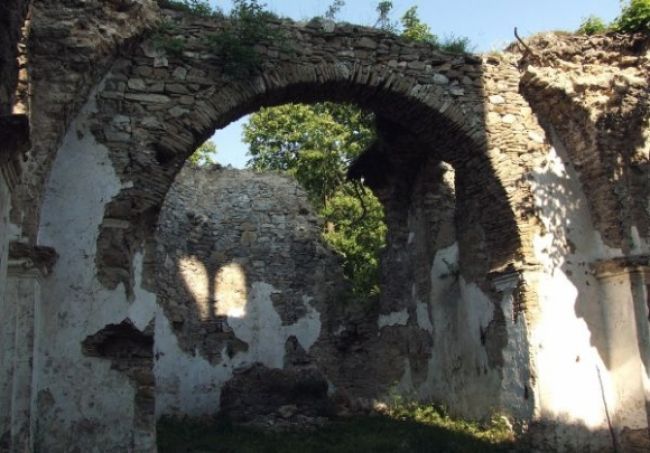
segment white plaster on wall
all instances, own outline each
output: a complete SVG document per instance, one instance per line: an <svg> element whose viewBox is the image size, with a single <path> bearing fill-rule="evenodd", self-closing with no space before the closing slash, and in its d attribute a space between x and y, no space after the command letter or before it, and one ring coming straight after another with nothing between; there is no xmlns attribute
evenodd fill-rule
<svg viewBox="0 0 650 453"><path fill-rule="evenodd" d="M485 329L492 319L494 306L487 296L473 283L467 283L457 274L459 253L458 244L454 243L449 247L438 250L433 260L431 270L431 290L427 309L431 312L433 350L428 366L428 373L425 381L417 390L420 397L434 400L454 409L455 413L477 418L484 416L499 402L500 376L498 371L489 369L487 355L480 339L481 329Z"/></svg>
<svg viewBox="0 0 650 453"><path fill-rule="evenodd" d="M71 124L55 160L46 186L38 238L39 244L54 247L60 256L52 274L43 283L40 330L43 341L39 343L37 361L44 365L36 370L39 391L47 390L54 400L53 408L39 408L39 426L48 428L48 433L40 433L44 449L66 442L65 436L76 436L75 423L90 423L97 426L96 436L89 436L88 442L99 442L125 448L130 445L132 433L129 421L133 418L133 386L124 374L110 369L109 361L83 356L80 342L106 325L119 323L130 316L140 329L152 321L154 296L140 289L140 279L137 280L135 303L128 302L122 285L113 291L105 289L97 280L95 266L96 242L106 205L121 189L121 184L114 171L105 146L96 142L88 126L88 120L96 108L93 93L76 120ZM138 276L142 268L142 256L138 256L135 263ZM85 391L88 385L103 391ZM84 440L74 441L83 446Z"/></svg>
<svg viewBox="0 0 650 453"><path fill-rule="evenodd" d="M231 360L224 349L222 353L223 360L221 364L214 366L197 353L193 355L186 353L179 348L177 339L164 313L163 309L159 307L156 314L155 335L155 354L157 358L154 368L156 379L156 415L184 415L197 416L215 413L218 408L221 388L222 384L232 377L233 369L245 364L245 360L239 353Z"/></svg>
<svg viewBox="0 0 650 453"><path fill-rule="evenodd" d="M271 295L277 291L272 285L262 282L254 282L251 286L250 294L246 308L246 317L229 317L228 322L235 333L236 337L248 343L249 349L246 354L250 362L259 362L271 368L283 368L286 340L294 334L303 348L308 351L321 333L320 315L309 303L309 299L304 296L303 301L307 307L307 314L292 325L284 326L280 317L273 306Z"/></svg>
<svg viewBox="0 0 650 453"><path fill-rule="evenodd" d="M273 286L263 282L253 282L250 287L244 306L237 310L226 313L229 325L237 338L248 344L248 350L237 354L231 359L223 350L221 363L212 365L198 354L190 355L180 349L162 309L157 312L155 349L159 358L155 365L157 404L156 409L157 415L168 414L181 414L198 415L211 414L218 411L220 392L224 383L231 378L235 369L255 363L260 363L270 368L280 368L284 367L285 343L290 336L295 336L303 348L308 351L318 338L321 330L320 314L310 303L310 298L303 295L303 301L307 308L307 313L294 324L284 326L273 305L271 295L278 292Z"/></svg>
<svg viewBox="0 0 650 453"><path fill-rule="evenodd" d="M453 244L446 248L438 250L434 258L430 273L432 282L431 289L430 300L435 301L439 300L449 291L451 287L455 285L455 280L452 274L452 268L458 269L458 255L459 257L458 243L454 242Z"/></svg>
<svg viewBox="0 0 650 453"><path fill-rule="evenodd" d="M379 329L388 326L406 325L408 321L409 317L407 308L400 311L394 312L384 315L380 315L378 318L378 325Z"/></svg>
<svg viewBox="0 0 650 453"><path fill-rule="evenodd" d="M618 314L629 297L630 285L613 289L609 283L604 286L595 277L590 265L593 261L623 256L622 250L607 247L593 226L586 199L574 168L564 163L570 161L555 135L553 141L558 147L550 149L546 164L534 170L532 186L535 202L546 232L534 238L534 251L544 270L535 278L539 299L539 311L530 332L535 362L538 402L537 413L543 417L583 425L591 429L607 430L604 395L610 415L632 427L648 424L645 414L628 403L621 407L616 390L617 386L635 386L638 378L622 381L618 372L606 364L612 342L623 333L607 327L613 315L605 313L613 303ZM564 437L559 441L579 445L578 440ZM602 289L610 293L608 302L603 296ZM640 362L638 356L629 358L634 362ZM588 444L591 439L582 439Z"/></svg>
<svg viewBox="0 0 650 453"><path fill-rule="evenodd" d="M416 305L416 312L418 325L421 329L425 330L430 333L433 333L433 326L429 317L429 305L425 303L419 302Z"/></svg>

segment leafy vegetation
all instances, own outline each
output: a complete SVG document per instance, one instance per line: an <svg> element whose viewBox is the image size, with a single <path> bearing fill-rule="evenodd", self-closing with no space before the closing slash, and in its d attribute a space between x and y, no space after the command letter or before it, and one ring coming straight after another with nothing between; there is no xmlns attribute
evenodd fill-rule
<svg viewBox="0 0 650 453"><path fill-rule="evenodd" d="M401 36L409 40L429 43L435 46L439 45L437 36L431 32L431 30L429 26L421 21L417 13L417 6L413 6L408 9L400 19L403 29Z"/></svg>
<svg viewBox="0 0 650 453"><path fill-rule="evenodd" d="M576 33L587 35L589 36L607 31L608 27L606 23L600 18L592 15L585 19L581 24Z"/></svg>
<svg viewBox="0 0 650 453"><path fill-rule="evenodd" d="M214 156L216 155L217 151L216 145L212 140L208 140L201 145L197 149L188 159L189 164L194 167L200 167L215 164Z"/></svg>
<svg viewBox="0 0 650 453"><path fill-rule="evenodd" d="M159 5L162 7L174 10L186 12L198 16L208 17L221 14L221 12L212 8L207 0L158 0Z"/></svg>
<svg viewBox="0 0 650 453"><path fill-rule="evenodd" d="M358 183L349 182L345 177L349 163L363 152L375 136L372 116L351 105L328 103L319 103L314 105L290 104L272 108L264 108L252 115L248 123L244 127L244 142L249 144L251 157L248 166L257 170L285 172L293 176L305 188L312 203L324 220L325 226L323 236L326 242L344 258L344 273L352 284L352 297L356 300L367 301L378 294L379 256L385 242L386 227L383 221L384 216L381 204L370 191Z"/></svg>
<svg viewBox="0 0 650 453"><path fill-rule="evenodd" d="M345 0L334 0L328 7L328 8L325 14L325 18L332 20L335 19L338 14L345 4Z"/></svg>
<svg viewBox="0 0 650 453"><path fill-rule="evenodd" d="M178 36L173 36L177 29L176 25L170 21L164 20L159 24L157 28L153 30L151 37L153 45L157 50L164 50L169 54L175 56L181 55L185 46L185 42L183 38Z"/></svg>
<svg viewBox="0 0 650 453"><path fill-rule="evenodd" d="M398 25L390 19L390 12L393 7L393 1L385 0L378 2L376 9L378 16L375 27L391 32L396 32Z"/></svg>
<svg viewBox="0 0 650 453"><path fill-rule="evenodd" d="M158 448L161 453L182 451L191 452L239 452L243 453L290 452L314 453L405 452L411 453L436 451L471 452L502 452L511 451L515 445L513 435L506 420L501 417L495 417L486 424L474 423L451 418L439 409L429 405L408 405L391 408L387 414L334 420L314 431L269 432L234 426L226 420L213 419L201 421L186 419L163 418L158 425Z"/></svg>
<svg viewBox="0 0 650 453"><path fill-rule="evenodd" d="M259 55L253 46L266 42L281 42L285 39L279 29L271 27L269 22L278 17L272 13L266 10L264 4L260 4L257 0L233 0L233 8L230 14L229 21L224 24L225 28L221 32L208 36L206 43L211 50L222 57L224 62L223 67L225 72L232 75L239 75L249 73L258 68L260 61Z"/></svg>
<svg viewBox="0 0 650 453"><path fill-rule="evenodd" d="M417 7L413 6L407 10L400 20L403 28L401 36L409 40L428 43L442 50L452 53L466 53L472 51L472 46L468 37L463 37L449 36L442 40L436 35L432 33L431 28L426 24L421 21L417 13Z"/></svg>
<svg viewBox="0 0 650 453"><path fill-rule="evenodd" d="M613 22L613 27L616 31L629 33L643 31L650 32L650 0L630 0L628 3L623 5L621 15Z"/></svg>
<svg viewBox="0 0 650 453"><path fill-rule="evenodd" d="M646 32L650 32L650 0L631 0L627 2L621 2L621 14L611 24L607 24L600 18L596 16L590 16L583 21L577 31L578 34L592 35L609 31L625 33Z"/></svg>

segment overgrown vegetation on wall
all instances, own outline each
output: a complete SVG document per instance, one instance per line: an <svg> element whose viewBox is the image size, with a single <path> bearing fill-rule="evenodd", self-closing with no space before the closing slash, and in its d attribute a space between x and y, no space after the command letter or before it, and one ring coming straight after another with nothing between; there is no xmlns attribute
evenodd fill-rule
<svg viewBox="0 0 650 453"><path fill-rule="evenodd" d="M650 0L630 0L626 2L621 1L621 14L610 24L605 23L601 18L594 16L590 16L583 21L577 32L581 34L590 35L599 33L612 32L630 33L639 32L650 32Z"/></svg>
<svg viewBox="0 0 650 453"><path fill-rule="evenodd" d="M248 73L258 68L261 60L254 47L259 43L273 41L276 45L284 39L278 29L270 26L269 22L279 18L264 8L265 4L260 3L256 0L233 0L233 7L224 24L224 29L218 33L213 33L206 38L205 44L212 53L219 56L223 62L223 70L227 73L235 76ZM213 9L207 1L201 0L159 0L159 6L203 17L213 17L226 18L221 9ZM154 33L154 43L172 54L180 54L184 43L169 37L169 25L164 22Z"/></svg>

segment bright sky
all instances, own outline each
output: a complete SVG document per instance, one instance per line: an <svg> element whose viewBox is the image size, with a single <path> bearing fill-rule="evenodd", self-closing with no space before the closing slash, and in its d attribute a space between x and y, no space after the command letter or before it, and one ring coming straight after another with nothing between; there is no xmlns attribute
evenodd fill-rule
<svg viewBox="0 0 650 453"><path fill-rule="evenodd" d="M620 9L620 0L393 0L393 18L397 21L410 6L417 6L420 19L429 25L434 33L441 37L452 36L467 36L475 46L475 53L501 49L514 40L513 30L516 25L522 37L542 31L561 30L575 31L585 17L594 14L609 22L616 17ZM218 152L216 159L219 163L241 168L245 165L247 148L241 141L242 125L247 121L245 117L216 132L212 139L217 144ZM323 15L332 2L328 0L266 0L268 9L282 16L286 16L296 20L307 20L314 16ZM347 0L339 15L337 20L373 26L377 16L375 10L378 0ZM227 12L231 6L231 2L210 0L211 5L217 5Z"/></svg>

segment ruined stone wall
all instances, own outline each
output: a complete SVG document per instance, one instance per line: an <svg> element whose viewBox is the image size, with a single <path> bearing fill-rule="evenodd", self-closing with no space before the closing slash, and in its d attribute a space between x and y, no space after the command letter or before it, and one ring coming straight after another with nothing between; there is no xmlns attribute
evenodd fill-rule
<svg viewBox="0 0 650 453"><path fill-rule="evenodd" d="M314 365L326 357L314 357L310 349L326 332L328 305L341 304L345 286L339 259L321 242L321 222L316 218L304 192L294 181L285 176L224 169L218 167L198 168L186 166L172 186L162 210L156 237L158 313L156 319L156 360L157 414L213 414L219 410L219 396L224 383L232 378L234 371L260 364L268 370Z"/></svg>
<svg viewBox="0 0 650 453"><path fill-rule="evenodd" d="M142 384L121 367L125 362L112 355L110 347L104 356L81 346L87 339L100 338L112 326L129 325L144 335L156 314L155 295L142 287L143 255L137 255L136 274L137 278L133 300L127 300L123 289L119 292L107 291L97 280L94 265L98 227L103 216L103 204L123 188L108 159L107 150L93 138L88 122L96 107L92 100L86 103L66 134L49 177L45 192L39 240L53 246L60 255L51 275L42 282L42 299L37 308L36 329L39 333L34 352L36 363L31 411L38 428L33 435L36 451L55 451L75 447L88 452L100 444L105 451L123 452L137 447L141 452L154 450L155 434L152 403L147 414L142 415L140 393Z"/></svg>
<svg viewBox="0 0 650 453"><path fill-rule="evenodd" d="M561 439L560 446L569 449L576 448L581 439L594 439L589 429L604 425L609 414L615 432L643 430L647 427L649 378L647 373L649 333L647 291L640 279L648 265L648 208L650 176L648 165L650 159L648 85L648 36L559 37L549 34L531 40L532 52L524 58L521 91L530 102L546 131L551 148L542 161L537 161L532 175L534 203L543 227L534 236L535 253L542 267L537 279L539 311L533 310L529 316L535 320L530 330L539 375L536 385L544 404L538 408L541 413L568 413L566 394L558 390L559 383L566 385L568 376L581 383L581 392L574 395L577 418L582 419L588 430ZM605 435L603 441L624 443L624 436L611 440ZM563 371L541 376L542 369ZM561 295L571 295L559 304Z"/></svg>
<svg viewBox="0 0 650 453"><path fill-rule="evenodd" d="M521 84L522 92L535 110L545 128L566 146L569 159L577 171L587 197L594 224L605 245L629 253L647 253L648 247L647 239L650 234L650 211L648 207L648 195L650 188L648 129L650 118L650 102L647 88L650 81L650 42L646 35L616 35L595 37L590 39L580 36L559 38L551 34L542 34L531 41L534 53L525 58Z"/></svg>
<svg viewBox="0 0 650 453"><path fill-rule="evenodd" d="M120 0L104 1L96 0L80 2L72 0L33 0L31 7L31 25L23 59L27 60L28 67L23 69L29 73L29 92L40 94L31 98L28 107L31 122L39 126L32 128L32 146L26 166L27 173L15 197L23 212L16 211L12 222L23 226L23 233L31 243L35 242L39 218L38 209L41 203L44 184L51 168L53 160L69 125L86 101L88 95L103 76L118 54L127 48L131 40L143 33L158 20L158 8L155 0Z"/></svg>
<svg viewBox="0 0 650 453"><path fill-rule="evenodd" d="M603 393L617 432L647 426L648 353L647 278L647 217L647 100L640 80L648 60L644 39L601 41L558 37L526 56L516 51L483 57L450 55L371 29L319 21L303 24L273 22L296 44L287 55L274 43L259 46L260 70L236 79L223 72L224 60L206 48L205 34L220 31L219 21L167 13L176 26L167 36L185 41L181 54L168 54L140 32L158 16L140 2L50 2L40 1L34 19L33 91L33 124L41 125L26 176L23 205L33 211L27 234L36 239L36 219L40 216L38 243L55 247L60 257L50 276L42 281L42 301L35 302L34 387L30 389L31 415L37 426L35 445L45 452L74 447L85 451L104 444L107 451L154 448L150 366L171 379L159 391L167 397L169 412L186 410L176 395L217 395L218 389L183 385L173 366L209 376L216 368L209 362L247 356L243 345L212 321L201 325L197 314L184 318L177 306L157 304L154 229L164 199L185 158L216 129L264 105L325 100L353 102L375 111L383 143L368 151L358 169L386 204L391 233L384 263L384 296L374 311L341 318L322 312L321 334L309 351L324 358L335 348L344 354L339 364L328 358L319 364L331 381L367 397L391 387L388 381L450 403L451 410L462 415L486 416L471 402L513 409L512 414L541 425L539 444L554 450L596 449L610 441ZM304 341L286 341L291 322L279 330L288 350L268 356L303 360ZM224 248L259 246L258 223L240 230L240 241ZM133 357L108 347L105 355L83 345L102 344L108 337L139 352ZM237 289L236 265L216 280ZM454 197L450 189L441 160L454 167ZM215 402L193 400L188 405L203 413ZM148 354L156 348L174 353L155 361ZM185 322L205 329L205 336L183 330ZM107 34L97 33L104 21L117 25ZM603 46L604 70L598 69L599 46ZM284 302L269 297L277 314ZM198 355L190 356L188 344L198 345ZM222 262L219 251L207 261ZM160 342L150 345L151 329ZM111 66L117 48L124 52ZM376 377L374 388L363 375ZM38 185L49 175L44 191Z"/></svg>
<svg viewBox="0 0 650 453"><path fill-rule="evenodd" d="M12 114L18 80L18 48L21 36L21 30L26 16L30 1L26 0L7 0L0 5L0 116Z"/></svg>

